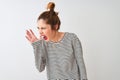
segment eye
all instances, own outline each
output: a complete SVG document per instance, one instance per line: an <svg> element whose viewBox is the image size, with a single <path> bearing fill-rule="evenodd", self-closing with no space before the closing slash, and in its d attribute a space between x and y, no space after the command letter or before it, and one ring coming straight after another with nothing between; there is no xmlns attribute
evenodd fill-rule
<svg viewBox="0 0 120 80"><path fill-rule="evenodd" d="M40 27L42 28L37 27L38 31L40 28L42 30L47 28L45 27Z"/></svg>
<svg viewBox="0 0 120 80"><path fill-rule="evenodd" d="M47 29L44 27L40 28L43 29Z"/></svg>
<svg viewBox="0 0 120 80"><path fill-rule="evenodd" d="M37 29L40 29L38 26Z"/></svg>

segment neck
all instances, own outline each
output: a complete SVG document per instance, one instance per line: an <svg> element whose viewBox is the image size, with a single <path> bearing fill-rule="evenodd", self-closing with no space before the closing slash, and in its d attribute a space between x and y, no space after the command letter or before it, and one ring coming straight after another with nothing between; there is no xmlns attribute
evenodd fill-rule
<svg viewBox="0 0 120 80"><path fill-rule="evenodd" d="M54 31L52 37L51 35L50 41L57 42L59 41L60 33L58 31Z"/></svg>

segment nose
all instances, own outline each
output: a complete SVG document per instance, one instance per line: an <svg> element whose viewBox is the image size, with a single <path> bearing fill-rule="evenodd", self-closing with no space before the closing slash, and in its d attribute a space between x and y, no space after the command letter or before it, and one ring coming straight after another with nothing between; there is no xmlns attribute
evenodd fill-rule
<svg viewBox="0 0 120 80"><path fill-rule="evenodd" d="M40 28L39 31L40 35L44 34L43 33L43 32Z"/></svg>

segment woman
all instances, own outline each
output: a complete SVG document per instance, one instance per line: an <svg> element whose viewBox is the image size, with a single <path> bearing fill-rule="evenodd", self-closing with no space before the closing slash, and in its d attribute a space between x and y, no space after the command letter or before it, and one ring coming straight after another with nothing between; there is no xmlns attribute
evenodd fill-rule
<svg viewBox="0 0 120 80"><path fill-rule="evenodd" d="M47 72L47 78L50 80L87 80L87 76L84 62L83 58L82 47L80 41L77 36L73 33L65 32L59 32L60 24L61 24L60 20L58 16L58 13L54 11L55 4L53 2L49 2L47 7L47 11L43 12L38 18L37 23L38 23L38 27L37 27L40 34L40 39L37 38L34 34L32 30L27 30L26 33L26 37L28 40L32 45L34 50L35 58L36 68L40 71L38 72L42 72L45 68L46 66Z"/></svg>

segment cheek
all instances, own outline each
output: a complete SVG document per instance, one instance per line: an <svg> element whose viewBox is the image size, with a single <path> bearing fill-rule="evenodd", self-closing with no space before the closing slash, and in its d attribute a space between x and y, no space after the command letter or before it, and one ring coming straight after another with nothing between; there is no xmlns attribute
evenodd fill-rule
<svg viewBox="0 0 120 80"><path fill-rule="evenodd" d="M49 37L51 33L51 31L49 30L45 30L45 32L44 32L46 36L48 36Z"/></svg>
<svg viewBox="0 0 120 80"><path fill-rule="evenodd" d="M45 36L47 36L43 39L48 40L49 40L51 33L51 31L47 30L45 32Z"/></svg>

